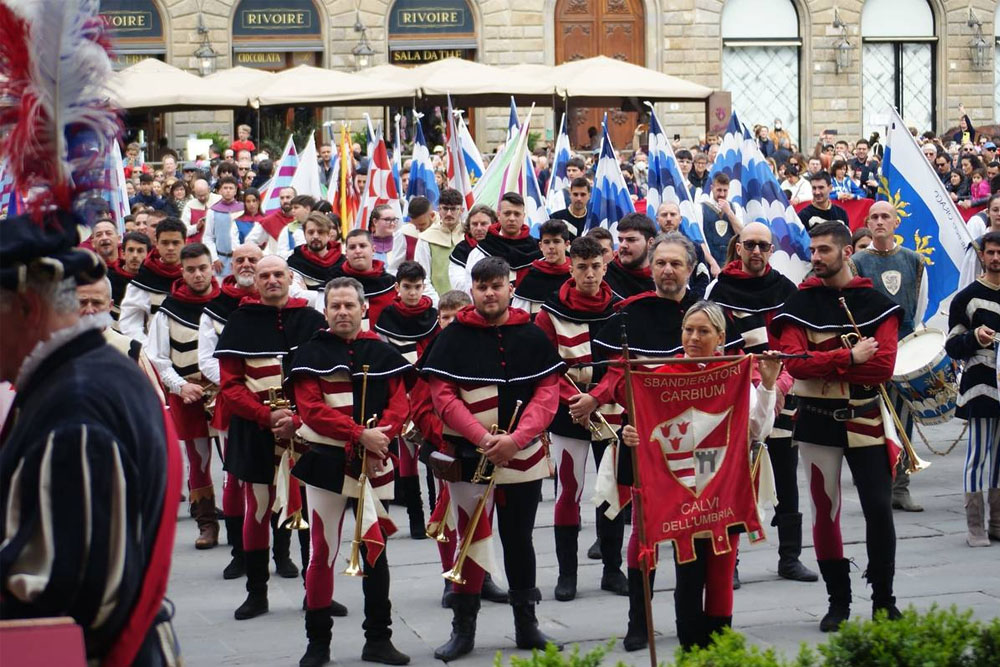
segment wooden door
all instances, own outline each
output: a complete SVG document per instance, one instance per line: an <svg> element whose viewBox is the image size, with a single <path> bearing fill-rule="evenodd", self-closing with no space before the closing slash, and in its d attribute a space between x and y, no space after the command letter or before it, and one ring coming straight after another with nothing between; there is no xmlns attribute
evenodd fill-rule
<svg viewBox="0 0 1000 667"><path fill-rule="evenodd" d="M558 0L556 7L555 28L556 64L602 55L645 67L645 33L643 0ZM599 130L604 113L608 113L608 124L613 144L618 150L630 144L639 118L637 112L624 112L619 109L606 109L574 107L571 98L567 122L571 142L575 148L590 148L589 127Z"/></svg>

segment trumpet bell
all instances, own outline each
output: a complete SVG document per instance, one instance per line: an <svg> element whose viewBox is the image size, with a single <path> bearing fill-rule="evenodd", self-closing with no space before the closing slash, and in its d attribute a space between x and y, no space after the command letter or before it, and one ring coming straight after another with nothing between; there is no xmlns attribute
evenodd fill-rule
<svg viewBox="0 0 1000 667"><path fill-rule="evenodd" d="M287 519L283 527L289 530L309 530L309 523L303 516L301 510L297 510L289 519Z"/></svg>
<svg viewBox="0 0 1000 667"><path fill-rule="evenodd" d="M359 577L364 577L363 568L360 562L359 553L359 549L352 549L350 557L347 559L348 563L347 567L343 572L344 575Z"/></svg>
<svg viewBox="0 0 1000 667"><path fill-rule="evenodd" d="M921 459L911 450L909 453L909 461L906 470L907 474L914 474L930 467L932 463Z"/></svg>
<svg viewBox="0 0 1000 667"><path fill-rule="evenodd" d="M466 580L461 574L460 569L453 568L445 573L442 573L442 577L451 582L458 585L462 585L466 584Z"/></svg>

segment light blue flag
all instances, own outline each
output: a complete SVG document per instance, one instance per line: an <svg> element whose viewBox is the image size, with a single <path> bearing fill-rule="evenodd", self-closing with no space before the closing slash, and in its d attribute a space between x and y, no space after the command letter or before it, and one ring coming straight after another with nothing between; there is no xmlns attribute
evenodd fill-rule
<svg viewBox="0 0 1000 667"><path fill-rule="evenodd" d="M540 226L549 219L550 215L546 202L542 195L534 169L529 155L525 155L525 162L519 175L519 192L525 200L525 217L530 229L530 233L537 238ZM511 96L509 122L507 137L508 142L518 139L520 131L520 126L516 104L513 96Z"/></svg>
<svg viewBox="0 0 1000 667"><path fill-rule="evenodd" d="M430 154L424 136L419 116L415 112L415 134L410 171L410 177L406 195L407 199L420 195L426 197L431 201L432 207L437 207L440 191L436 182L433 165L430 158Z"/></svg>
<svg viewBox="0 0 1000 667"><path fill-rule="evenodd" d="M602 123L603 135L600 152L600 157L597 164L592 194L589 202L585 232L596 227L604 227L611 232L617 247L617 228L619 220L627 214L636 211L622 174L607 128L606 121Z"/></svg>
<svg viewBox="0 0 1000 667"><path fill-rule="evenodd" d="M647 215L655 221L657 209L663 202L673 202L678 204L682 216L681 231L695 243L705 242L695 207L685 184L668 138L657 118L652 103L645 102L651 108L648 152Z"/></svg>
<svg viewBox="0 0 1000 667"><path fill-rule="evenodd" d="M966 249L973 240L957 208L901 118L894 110L890 109L888 114L891 118L878 190L878 199L889 201L895 208L900 220L896 233L896 242L921 254L927 274L927 302L923 319L925 323L942 310L947 318L947 302L958 289L960 268Z"/></svg>
<svg viewBox="0 0 1000 667"><path fill-rule="evenodd" d="M567 207L564 191L571 185L566 173L567 163L572 155L569 137L565 125L565 112L562 116L559 133L555 144L553 160L550 166L550 175L546 198L547 207L550 213L554 213Z"/></svg>

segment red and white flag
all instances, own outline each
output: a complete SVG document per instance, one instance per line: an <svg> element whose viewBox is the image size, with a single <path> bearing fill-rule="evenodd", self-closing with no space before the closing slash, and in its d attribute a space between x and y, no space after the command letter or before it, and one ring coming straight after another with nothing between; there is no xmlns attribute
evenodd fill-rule
<svg viewBox="0 0 1000 667"><path fill-rule="evenodd" d="M453 110L450 95L448 95L448 102L446 132L447 169L448 185L463 194L463 215L469 211L474 205L473 189L465 159L465 153L462 147L460 134L456 122L456 116Z"/></svg>
<svg viewBox="0 0 1000 667"><path fill-rule="evenodd" d="M703 370L689 372L690 366L675 364L655 373L633 372L631 378L640 443L637 451L646 544L640 544L640 557L652 560L656 543L673 540L679 563L695 560L693 540L696 536L711 538L715 554L728 553L731 549L728 528L741 525L751 536L751 542L763 539L749 463L749 407L752 356L734 362L714 364Z"/></svg>
<svg viewBox="0 0 1000 667"><path fill-rule="evenodd" d="M384 139L380 134L369 164L368 179L362 199L362 205L355 220L354 228L367 229L368 221L372 211L377 206L386 204L392 207L398 219L403 219L399 201L399 195Z"/></svg>

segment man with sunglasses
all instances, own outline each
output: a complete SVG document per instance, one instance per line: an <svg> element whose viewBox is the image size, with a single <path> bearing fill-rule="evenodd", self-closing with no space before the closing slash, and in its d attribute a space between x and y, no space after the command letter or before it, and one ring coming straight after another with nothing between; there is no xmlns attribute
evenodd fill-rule
<svg viewBox="0 0 1000 667"><path fill-rule="evenodd" d="M705 298L714 301L725 310L727 321L727 340L741 339L744 352L759 354L771 348L767 328L788 297L798 289L794 283L769 265L773 249L771 230L761 222L751 222L741 230L737 247L738 258L724 267L718 277L706 289ZM778 576L795 581L817 582L819 576L799 561L802 545L802 515L799 510L797 477L798 451L791 438L795 412L795 397L788 395L793 380L787 372L782 372L776 384L779 413L767 443L767 450L773 469L778 502L771 524L778 530Z"/></svg>

